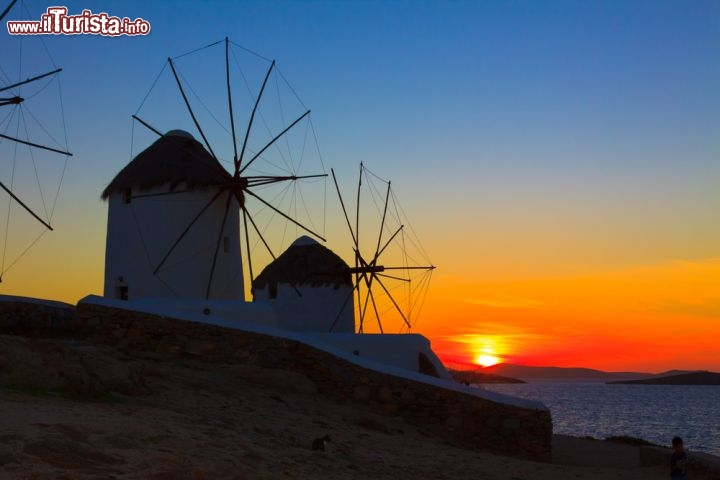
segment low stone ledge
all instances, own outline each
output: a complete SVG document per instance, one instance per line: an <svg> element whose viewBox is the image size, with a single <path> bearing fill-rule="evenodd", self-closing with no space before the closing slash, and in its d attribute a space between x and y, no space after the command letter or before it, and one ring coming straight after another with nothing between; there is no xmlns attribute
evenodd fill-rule
<svg viewBox="0 0 720 480"><path fill-rule="evenodd" d="M206 362L227 364L238 363L265 368L288 370L302 374L315 384L317 392L340 403L363 405L379 412L399 416L426 432L467 448L480 449L542 461L550 461L552 433L550 413L545 410L533 410L491 401L466 393L392 375L363 367L298 341L250 332L90 303L80 302L73 323L75 337L113 346L128 353L149 354L161 358L194 357Z"/></svg>
<svg viewBox="0 0 720 480"><path fill-rule="evenodd" d="M61 302L41 300L29 298L3 295L0 299L0 333L5 334L29 336L59 336L71 334L74 326L75 307Z"/></svg>

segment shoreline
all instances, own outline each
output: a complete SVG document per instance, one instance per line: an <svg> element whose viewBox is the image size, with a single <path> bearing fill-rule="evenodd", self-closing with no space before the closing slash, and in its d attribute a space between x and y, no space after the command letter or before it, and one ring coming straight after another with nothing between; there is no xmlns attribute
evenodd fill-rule
<svg viewBox="0 0 720 480"><path fill-rule="evenodd" d="M672 448L653 444L641 439L633 439L642 443L628 443L624 441L619 442L611 439L599 439L560 434L553 434L553 462L592 465L594 455L606 457L604 462L616 462L617 467L624 467L632 464L632 460L628 460L628 452L637 451L641 464L652 465L661 465L665 466L672 452ZM702 466L703 470L715 472L716 478L720 478L720 456L700 451L696 451L685 449L690 461L698 466ZM620 456L608 456L613 452L621 452Z"/></svg>
<svg viewBox="0 0 720 480"><path fill-rule="evenodd" d="M686 449L720 457L720 442L712 419L716 418L719 411L715 399L719 391L717 386L611 385L601 383L576 383L554 382L519 385L488 385L483 388L542 401L551 409L553 417L553 433L601 440L615 436L628 436L661 447L670 447L670 439L677 435L684 439ZM685 397L684 409L673 408L672 398Z"/></svg>

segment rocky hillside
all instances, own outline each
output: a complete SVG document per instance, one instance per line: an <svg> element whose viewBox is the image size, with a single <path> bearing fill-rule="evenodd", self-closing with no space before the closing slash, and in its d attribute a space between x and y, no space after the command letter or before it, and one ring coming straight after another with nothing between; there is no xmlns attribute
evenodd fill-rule
<svg viewBox="0 0 720 480"><path fill-rule="evenodd" d="M603 465L590 466L572 450L583 441L563 443L555 453L563 464L540 463L455 447L396 416L379 414L371 409L324 399L310 379L292 371L239 365L207 364L197 359L160 359L151 355L129 356L108 347L62 339L42 340L0 335L0 478L45 480L70 479L128 479L173 480L317 478L350 479L508 479L566 479L587 478L656 479L665 470L652 466L642 467L636 460L632 465L607 463L618 455L603 455ZM312 440L330 434L325 450L312 450ZM590 454L604 442L589 442Z"/></svg>

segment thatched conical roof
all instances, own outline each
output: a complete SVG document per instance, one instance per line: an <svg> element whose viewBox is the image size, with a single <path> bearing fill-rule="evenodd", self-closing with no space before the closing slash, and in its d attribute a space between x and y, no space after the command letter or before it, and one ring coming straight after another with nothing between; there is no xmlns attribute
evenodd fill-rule
<svg viewBox="0 0 720 480"><path fill-rule="evenodd" d="M304 285L320 286L331 285L336 288L341 285L352 286L352 280L348 265L336 254L309 237L303 236L298 239L274 261L267 266L253 282L253 289L263 290L267 284L285 283L297 286Z"/></svg>
<svg viewBox="0 0 720 480"><path fill-rule="evenodd" d="M146 190L166 183L170 183L170 190L177 188L180 184L184 184L186 188L191 190L195 188L226 183L233 177L208 152L203 146L188 133L181 130L174 130L169 132L139 154L119 172L102 193L102 198L106 199L113 193L118 193L132 188Z"/></svg>

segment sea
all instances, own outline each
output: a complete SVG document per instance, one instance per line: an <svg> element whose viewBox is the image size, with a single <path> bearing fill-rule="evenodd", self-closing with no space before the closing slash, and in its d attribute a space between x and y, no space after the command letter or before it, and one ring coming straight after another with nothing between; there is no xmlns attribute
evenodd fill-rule
<svg viewBox="0 0 720 480"><path fill-rule="evenodd" d="M519 384L483 384L480 388L517 397L542 401L551 411L554 433L582 437L603 439L613 436L631 436L669 447L673 436L682 436L686 450L709 453L720 457L720 386L634 385L610 384L598 383L538 382Z"/></svg>

